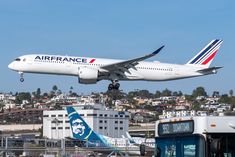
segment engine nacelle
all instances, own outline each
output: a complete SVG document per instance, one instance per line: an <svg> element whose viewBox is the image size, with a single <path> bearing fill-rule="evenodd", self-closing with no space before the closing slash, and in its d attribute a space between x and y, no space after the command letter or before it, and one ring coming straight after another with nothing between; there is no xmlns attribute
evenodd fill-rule
<svg viewBox="0 0 235 157"><path fill-rule="evenodd" d="M79 69L79 83L84 84L95 84L98 80L98 69L89 68L85 67L83 67Z"/></svg>

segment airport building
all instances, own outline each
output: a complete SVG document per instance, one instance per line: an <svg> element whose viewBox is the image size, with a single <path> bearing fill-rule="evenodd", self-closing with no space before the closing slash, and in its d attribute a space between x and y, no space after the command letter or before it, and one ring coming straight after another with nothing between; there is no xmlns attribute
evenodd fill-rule
<svg viewBox="0 0 235 157"><path fill-rule="evenodd" d="M129 129L129 113L127 112L121 112L109 109L106 109L103 105L99 104L90 105L86 105L82 104L84 105L73 105L73 106L76 110L92 129L96 132L103 135L116 138L120 138L127 133ZM66 109L65 110L65 106L63 110L57 110L43 111L43 136L50 139L59 139L69 137L73 138L72 137L72 132L70 128L70 125Z"/></svg>

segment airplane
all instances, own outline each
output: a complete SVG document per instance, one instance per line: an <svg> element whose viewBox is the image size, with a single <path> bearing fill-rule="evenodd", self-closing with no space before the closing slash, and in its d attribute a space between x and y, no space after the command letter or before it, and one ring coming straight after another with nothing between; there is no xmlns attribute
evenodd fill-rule
<svg viewBox="0 0 235 157"><path fill-rule="evenodd" d="M23 74L26 73L52 74L59 75L65 75L74 76L78 77L79 83L84 84L94 84L101 80L110 80L112 83L108 85L108 90L112 90L114 89L118 90L120 86L119 81L128 80L162 81L174 80L195 77L207 75L212 74L216 74L218 69L223 67L209 67L215 56L223 41L220 39L214 39L208 44L195 56L186 63L182 65L178 64L161 63L155 61L151 62L143 61L154 56L162 50L164 46L162 46L155 51L151 53L141 57L133 59L127 60L120 60L100 58L77 57L71 56L52 55L42 54L36 54L24 55L17 58L7 66L12 70L17 71L20 75L20 81L23 82L24 81Z"/></svg>
<svg viewBox="0 0 235 157"><path fill-rule="evenodd" d="M107 152L107 150L113 152L117 152L121 154L121 156L123 152L125 152L129 154L142 155L140 154L145 155L145 152L141 152L140 144L136 144L135 142L129 140L129 138L124 138L126 137L120 138L114 138L106 136L99 134L92 130L89 126L84 120L76 111L72 106L65 107L67 111L73 137L75 139L83 142L85 141L86 142L85 146L88 148L92 149L92 148L100 152Z"/></svg>

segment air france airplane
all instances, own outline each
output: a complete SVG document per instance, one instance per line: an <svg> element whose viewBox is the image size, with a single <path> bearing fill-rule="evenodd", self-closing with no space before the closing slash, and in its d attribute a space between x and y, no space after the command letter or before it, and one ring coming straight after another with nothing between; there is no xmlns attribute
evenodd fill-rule
<svg viewBox="0 0 235 157"><path fill-rule="evenodd" d="M119 152L120 153L129 151L127 152L130 154L136 154L140 155L140 145L135 143L135 142L130 141L129 138L113 138L99 134L93 131L80 115L78 114L74 108L70 106L71 107L66 107L71 128L72 134L73 134L73 138L82 141L86 141L86 147L91 148L98 148L100 153L101 152L107 152L107 150Z"/></svg>
<svg viewBox="0 0 235 157"><path fill-rule="evenodd" d="M79 83L86 84L94 84L101 80L110 80L112 83L108 87L109 90L115 89L119 89L120 85L118 82L120 80L135 80L158 81L163 81L181 79L202 76L210 74L215 74L220 67L209 67L222 43L222 40L218 39L213 40L207 45L195 56L184 65L163 63L157 62L149 62L143 61L154 56L160 52L164 46L162 46L158 49L152 53L138 58L127 60L119 60L99 58L78 57L68 56L53 55L39 54L34 54L21 56L17 58L11 63L7 66L11 69L18 72L20 75L20 81L23 82L24 81L23 74L28 73L51 74L75 76L79 78Z"/></svg>

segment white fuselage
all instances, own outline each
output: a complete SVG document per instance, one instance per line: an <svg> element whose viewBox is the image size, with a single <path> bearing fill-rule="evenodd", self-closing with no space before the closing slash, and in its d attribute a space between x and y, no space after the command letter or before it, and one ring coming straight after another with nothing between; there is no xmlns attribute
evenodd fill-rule
<svg viewBox="0 0 235 157"><path fill-rule="evenodd" d="M104 79L108 80L112 80L112 75L108 70L101 68L104 66L116 63L122 62L124 60L119 60L99 58L76 57L70 56L45 55L39 54L35 54L33 55L25 55L20 57L16 60L9 64L9 68L16 71L24 73L36 73L47 74L66 75L75 76L79 77L79 69L84 68L93 69L98 70L100 74L104 73L104 75L100 75L97 79L100 80ZM199 76L204 75L197 71L205 67L197 66L185 65L171 64L156 62L150 62L140 61L138 64L130 68L124 72L124 77L117 78L120 80L138 80L155 81L159 81L172 80Z"/></svg>

